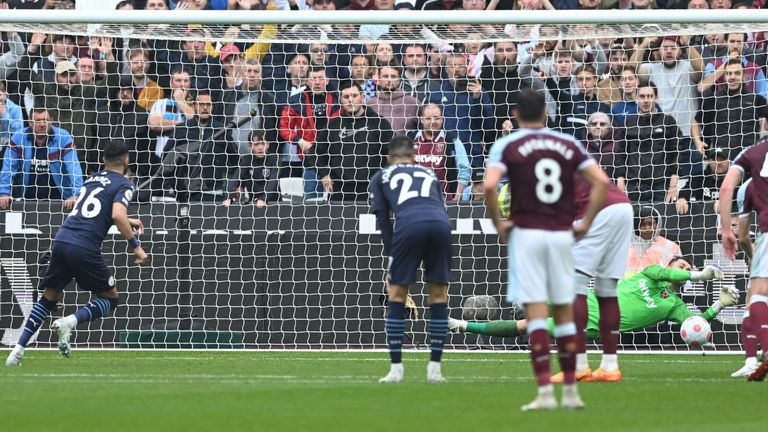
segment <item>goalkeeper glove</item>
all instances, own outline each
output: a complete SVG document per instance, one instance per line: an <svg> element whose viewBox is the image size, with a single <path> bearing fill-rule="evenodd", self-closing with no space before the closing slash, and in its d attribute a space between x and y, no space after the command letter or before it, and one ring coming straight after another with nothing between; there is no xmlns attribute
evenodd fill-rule
<svg viewBox="0 0 768 432"><path fill-rule="evenodd" d="M723 308L736 305L738 302L739 296L740 294L738 289L734 286L725 286L721 288L719 300L716 301L711 307L714 311L719 313Z"/></svg>
<svg viewBox="0 0 768 432"><path fill-rule="evenodd" d="M721 269L715 266L709 265L706 265L702 271L690 271L691 281L707 281L715 279L720 280L724 278L724 275Z"/></svg>

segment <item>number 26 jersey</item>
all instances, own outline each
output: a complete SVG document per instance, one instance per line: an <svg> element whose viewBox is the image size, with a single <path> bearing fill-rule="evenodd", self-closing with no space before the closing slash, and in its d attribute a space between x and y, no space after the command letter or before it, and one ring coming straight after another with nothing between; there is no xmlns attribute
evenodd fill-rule
<svg viewBox="0 0 768 432"><path fill-rule="evenodd" d="M124 175L111 171L101 171L89 177L80 190L76 203L55 237L55 241L65 243L77 245L89 249L100 251L102 243L113 223L112 216L112 207L114 202L128 207L135 194L135 187Z"/></svg>

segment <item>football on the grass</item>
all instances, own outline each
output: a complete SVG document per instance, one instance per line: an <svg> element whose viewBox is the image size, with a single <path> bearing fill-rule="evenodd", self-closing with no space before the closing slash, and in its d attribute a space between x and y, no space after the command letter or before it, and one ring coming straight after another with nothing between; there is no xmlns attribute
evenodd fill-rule
<svg viewBox="0 0 768 432"><path fill-rule="evenodd" d="M699 316L693 316L686 319L681 326L680 335L686 344L690 346L699 347L710 341L712 334L709 322Z"/></svg>

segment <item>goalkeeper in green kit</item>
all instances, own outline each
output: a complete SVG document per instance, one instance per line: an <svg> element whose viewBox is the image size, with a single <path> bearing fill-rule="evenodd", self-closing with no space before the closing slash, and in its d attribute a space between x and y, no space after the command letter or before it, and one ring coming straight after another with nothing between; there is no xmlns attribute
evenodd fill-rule
<svg viewBox="0 0 768 432"><path fill-rule="evenodd" d="M667 268L657 265L647 267L640 273L619 282L617 292L620 314L619 332L629 332L670 320L680 325L685 319L695 315L675 293L686 281L704 281L723 278L723 272L715 266L707 266L701 271L692 271L692 266L688 260L682 257L674 257ZM501 337L514 337L526 334L527 320L506 320L483 323L449 319L449 331L456 333L470 333ZM723 308L738 304L739 290L731 285L720 289L720 297L701 316L710 322ZM599 313L598 302L594 292L590 290L587 297L589 316L586 328L588 338L595 340L599 338ZM590 370L586 360L586 353L578 353L577 376L580 381L593 381L590 377ZM549 323L551 332L554 326L551 317ZM557 380L557 374L552 380Z"/></svg>

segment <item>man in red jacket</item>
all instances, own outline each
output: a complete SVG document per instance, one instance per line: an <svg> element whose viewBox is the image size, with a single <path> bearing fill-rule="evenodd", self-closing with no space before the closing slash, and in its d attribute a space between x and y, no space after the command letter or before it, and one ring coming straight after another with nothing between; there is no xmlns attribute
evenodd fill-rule
<svg viewBox="0 0 768 432"><path fill-rule="evenodd" d="M304 200L320 198L323 194L323 187L317 175L316 160L314 146L318 131L326 128L329 120L340 115L341 110L336 93L327 90L328 81L324 65L312 65L307 80L307 88L304 92L293 95L288 99L288 103L283 109L279 123L279 134L281 139L294 144L291 151L296 151L299 158L303 160Z"/></svg>

